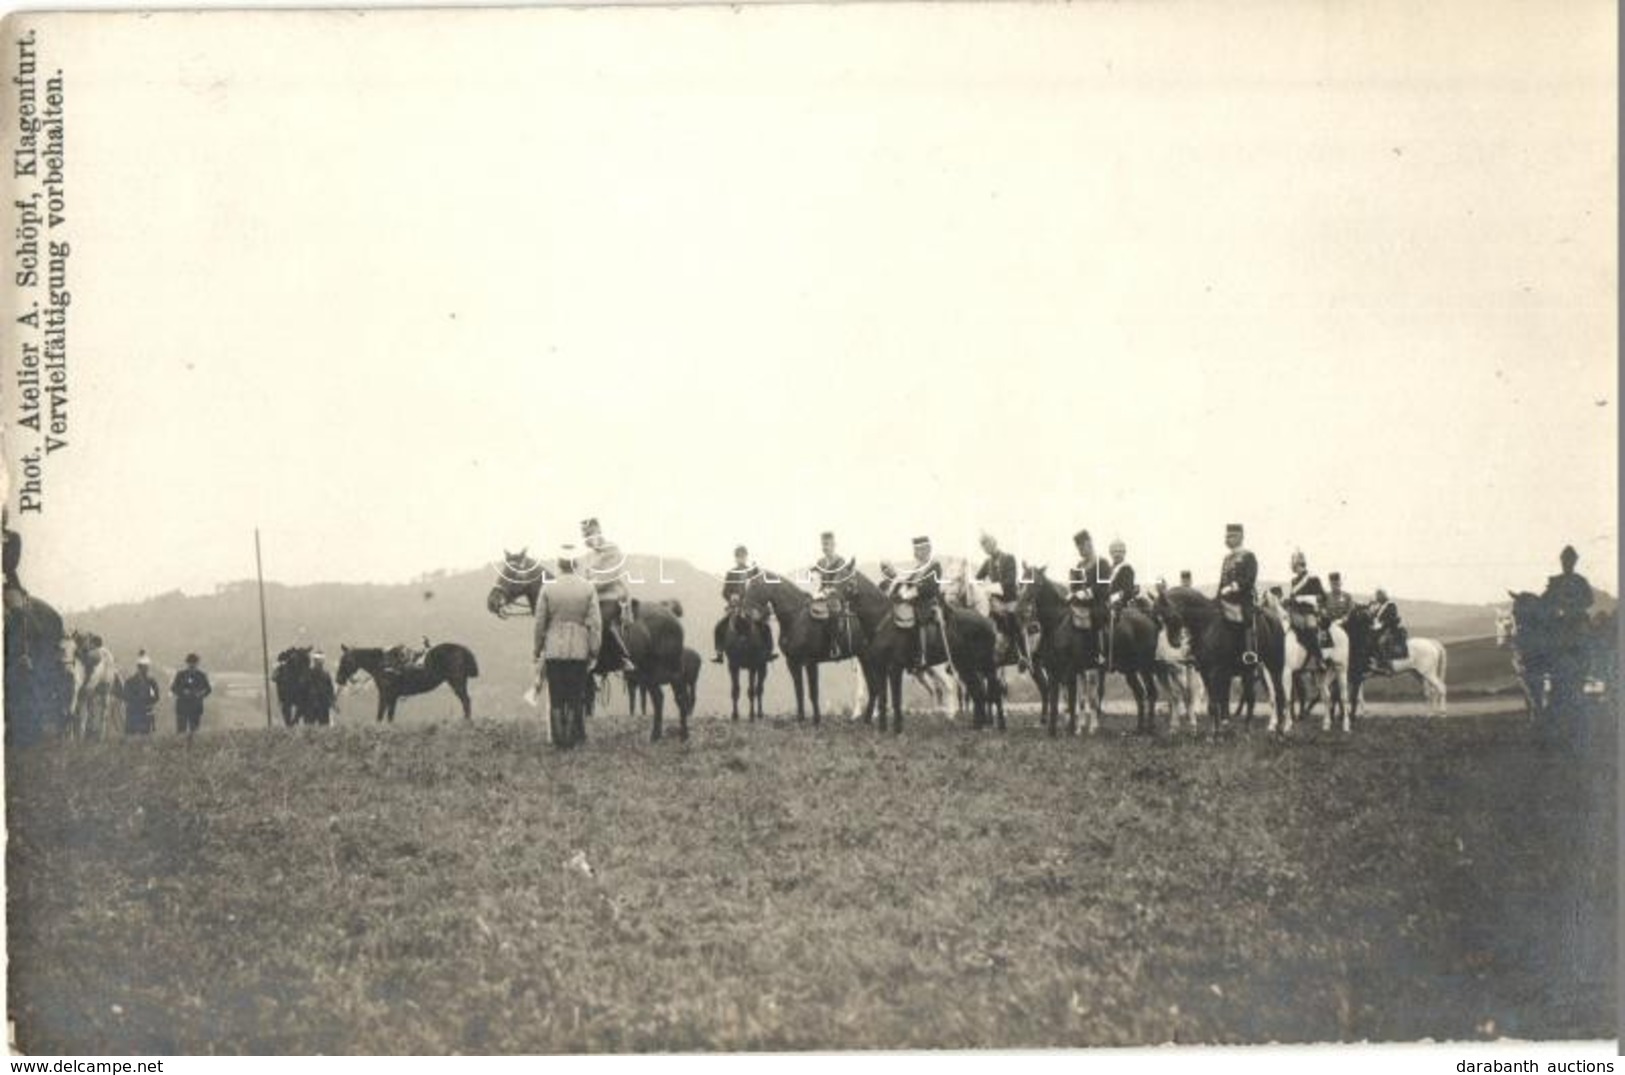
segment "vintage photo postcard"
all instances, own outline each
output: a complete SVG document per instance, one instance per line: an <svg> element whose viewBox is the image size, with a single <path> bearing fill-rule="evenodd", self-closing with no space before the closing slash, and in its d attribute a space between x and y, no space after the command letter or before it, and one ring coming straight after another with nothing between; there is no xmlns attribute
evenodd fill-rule
<svg viewBox="0 0 1625 1075"><path fill-rule="evenodd" d="M1616 1039L1618 446L1616 5L1604 2L918 3L12 14L0 35L7 260L0 367L4 457L6 1007L12 1049L29 1055L718 1053L1141 1048L1431 1042L1455 1060Z"/></svg>

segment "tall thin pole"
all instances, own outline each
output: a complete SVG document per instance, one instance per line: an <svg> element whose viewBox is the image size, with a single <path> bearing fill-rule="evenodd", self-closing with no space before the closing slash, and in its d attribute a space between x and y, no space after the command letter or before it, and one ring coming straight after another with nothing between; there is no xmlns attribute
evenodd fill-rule
<svg viewBox="0 0 1625 1075"><path fill-rule="evenodd" d="M272 713L270 697L271 685L265 598L259 529L255 527L255 540L256 570L258 584L259 608L262 643L262 656L264 672L264 697L267 728L272 728Z"/></svg>

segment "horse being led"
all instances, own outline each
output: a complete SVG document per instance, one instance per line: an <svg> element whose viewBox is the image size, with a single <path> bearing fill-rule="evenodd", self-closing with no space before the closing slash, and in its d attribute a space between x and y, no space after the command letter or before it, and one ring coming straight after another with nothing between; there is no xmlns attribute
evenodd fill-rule
<svg viewBox="0 0 1625 1075"><path fill-rule="evenodd" d="M471 719L471 703L467 688L468 680L479 675L476 656L466 647L456 643L440 643L431 647L419 663L403 668L389 666L386 662L386 650L381 647L342 647L336 678L338 687L344 687L359 673L364 672L375 682L378 692L377 721L381 722L387 717L393 723L397 701L402 697L427 693L444 684L449 686L461 703L465 720Z"/></svg>
<svg viewBox="0 0 1625 1075"><path fill-rule="evenodd" d="M502 562L497 565L497 578L487 597L487 610L501 619L518 613L522 602L527 616L534 616L542 584L553 577L540 562L529 556L527 549L515 553L504 550Z"/></svg>
<svg viewBox="0 0 1625 1075"><path fill-rule="evenodd" d="M272 679L276 689L278 704L285 726L291 727L302 719L311 722L306 703L309 688L312 665L310 657L313 647L309 646L288 647L278 653Z"/></svg>
<svg viewBox="0 0 1625 1075"><path fill-rule="evenodd" d="M98 635L73 631L75 689L71 725L73 735L79 738L95 739L122 733L122 691L115 656Z"/></svg>

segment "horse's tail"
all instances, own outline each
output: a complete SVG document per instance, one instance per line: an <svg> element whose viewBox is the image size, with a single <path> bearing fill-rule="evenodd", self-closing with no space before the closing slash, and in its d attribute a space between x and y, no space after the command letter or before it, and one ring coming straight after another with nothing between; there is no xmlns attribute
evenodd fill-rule
<svg viewBox="0 0 1625 1075"><path fill-rule="evenodd" d="M476 656L470 648L463 647L464 654L466 655L466 673L469 678L477 677L480 673Z"/></svg>
<svg viewBox="0 0 1625 1075"><path fill-rule="evenodd" d="M1448 648L1443 642L1439 642L1439 657L1437 673L1442 692L1447 688Z"/></svg>

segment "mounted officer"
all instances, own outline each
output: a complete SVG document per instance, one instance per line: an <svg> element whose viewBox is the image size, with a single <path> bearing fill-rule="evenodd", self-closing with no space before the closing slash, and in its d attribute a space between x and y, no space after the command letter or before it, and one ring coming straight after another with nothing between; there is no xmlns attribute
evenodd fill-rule
<svg viewBox="0 0 1625 1075"><path fill-rule="evenodd" d="M1218 596L1226 620L1243 625L1245 639L1242 660L1244 664L1256 664L1258 659L1255 614L1258 563L1255 556L1243 547L1244 529L1241 524L1227 524L1225 540L1228 551L1221 565Z"/></svg>
<svg viewBox="0 0 1625 1075"><path fill-rule="evenodd" d="M987 582L998 588L989 597L989 616L1006 640L1021 669L1025 671L1028 664L1024 635L1016 616L1019 576L1018 566L1014 555L1000 550L996 537L984 531L980 537L980 544L986 556L973 578L979 582Z"/></svg>
<svg viewBox="0 0 1625 1075"><path fill-rule="evenodd" d="M1578 552L1570 545L1564 547L1560 554L1561 574L1549 576L1543 597L1549 608L1559 635L1568 642L1579 637L1589 625L1589 613L1594 601L1594 595L1588 581L1574 570L1578 559Z"/></svg>
<svg viewBox="0 0 1625 1075"><path fill-rule="evenodd" d="M830 624L829 635L831 659L841 659L850 655L853 647L851 624L845 598L846 590L856 571L855 561L837 552L835 533L827 530L820 535L821 555L814 564L811 572L815 590L811 615Z"/></svg>
<svg viewBox="0 0 1625 1075"><path fill-rule="evenodd" d="M1391 674L1393 670L1393 659L1408 656L1407 632L1402 623L1398 609L1382 587L1378 587L1370 604L1371 615L1375 638L1372 656L1372 665L1383 673Z"/></svg>
<svg viewBox="0 0 1625 1075"><path fill-rule="evenodd" d="M1074 623L1086 630L1093 631L1096 639L1096 664L1105 665L1108 596L1110 587L1110 575L1106 564L1095 555L1089 530L1083 529L1074 534L1074 543L1080 559L1069 572L1069 599L1074 611Z"/></svg>
<svg viewBox="0 0 1625 1075"><path fill-rule="evenodd" d="M1323 661L1323 654L1321 637L1321 608L1325 593L1319 577L1308 572L1306 556L1301 550L1295 550L1291 557L1291 577L1287 585L1284 600L1291 627L1314 661Z"/></svg>
<svg viewBox="0 0 1625 1075"><path fill-rule="evenodd" d="M635 671L622 631L622 627L630 598L626 580L627 572L624 555L618 545L604 537L599 521L594 517L581 521L581 531L589 552L577 561L577 571L594 585L597 593L606 644L599 656L599 665L606 670Z"/></svg>
<svg viewBox="0 0 1625 1075"><path fill-rule="evenodd" d="M1331 624L1341 621L1356 607L1353 597L1342 589L1342 577L1339 571L1331 571L1327 577L1330 587L1322 602L1321 617L1322 629L1329 628Z"/></svg>
<svg viewBox="0 0 1625 1075"><path fill-rule="evenodd" d="M722 595L726 605L724 614L715 626L714 633L715 648L713 662L719 664L724 663L724 644L730 620L739 613L746 589L750 582L761 577L762 572L758 565L750 561L747 547L739 544L734 551L735 563L725 574L722 590ZM762 633L768 648L767 661L776 660L778 655L774 650L771 628L765 621L755 622L755 627Z"/></svg>
<svg viewBox="0 0 1625 1075"><path fill-rule="evenodd" d="M915 666L921 669L925 666L929 626L935 622L943 630L941 581L943 573L940 563L933 555L929 536L920 536L913 540L914 563L895 574L891 580L889 593L895 606L911 605L918 629L918 651L915 657ZM900 619L900 626L907 626L901 619L903 614L900 608L895 613Z"/></svg>

